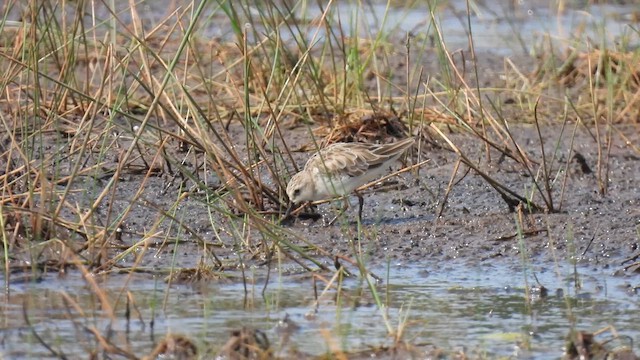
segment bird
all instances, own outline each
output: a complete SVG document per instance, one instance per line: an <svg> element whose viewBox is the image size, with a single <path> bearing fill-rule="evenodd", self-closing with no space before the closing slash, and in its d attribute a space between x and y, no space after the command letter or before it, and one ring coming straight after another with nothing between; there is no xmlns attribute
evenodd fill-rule
<svg viewBox="0 0 640 360"><path fill-rule="evenodd" d="M343 197L345 204L340 214L328 224L332 224L348 207L348 195L354 192L358 198L359 202L358 218L362 222L362 213L364 202L362 195L355 189L378 178L387 171L388 166L398 159L415 142L414 138L407 138L398 142L382 144L362 143L334 143L320 150L310 157L303 169L292 177L288 183L286 191L290 201L290 205L284 217L286 219L295 205L302 203Z"/></svg>

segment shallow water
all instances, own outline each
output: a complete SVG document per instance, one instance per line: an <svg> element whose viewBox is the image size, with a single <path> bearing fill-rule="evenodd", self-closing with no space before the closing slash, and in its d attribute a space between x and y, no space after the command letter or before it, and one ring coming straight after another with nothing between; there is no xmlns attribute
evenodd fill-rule
<svg viewBox="0 0 640 360"><path fill-rule="evenodd" d="M637 11L638 4L584 4L584 2L570 1L563 2L565 6L561 11L548 1L494 1L472 2L468 17L465 1L448 1L434 9L435 19L442 32L445 41L450 51L460 48L467 49L469 41L469 25L473 36L474 49L482 51L491 51L496 54L507 56L513 54L529 54L537 42L545 36L566 46L565 39L578 38L591 39L598 46L606 43L610 46L624 34L628 35L635 32L630 16L633 11ZM422 6L413 6L407 10L397 6L388 8L385 2L370 4L360 7L345 2L335 4L334 21L341 23L345 33L352 37L355 33L364 38L375 36L380 31L395 34L423 35L428 32L433 35L433 26L428 1ZM321 16L320 10L309 6L307 15L316 18ZM347 20L351 18L363 19L357 29Z"/></svg>
<svg viewBox="0 0 640 360"><path fill-rule="evenodd" d="M572 46L586 45L586 39L590 39L592 47L620 43L620 36L636 33L638 28L634 13L638 8L637 0L591 4L585 1L563 1L563 8L559 10L555 3L547 0L530 0L508 1L493 0L469 2L471 8L467 12L466 1L443 1L434 9L435 19L441 29L445 41L450 51L468 48L470 24L475 50L488 50L500 55L529 54L538 40L545 36L564 45L572 38L585 39L585 43ZM346 1L338 2L334 1L327 15L331 23L342 27L342 32L349 37L357 36L364 39L375 38L380 31L387 35L404 37L407 33L416 36L433 35L434 31L428 1L404 7L402 2L396 2L396 6L387 6L387 1L372 1L360 2ZM171 16L174 11L182 9L191 2L139 1L137 7L143 24L149 28ZM202 31L206 36L232 42L237 41L226 16L214 2L204 10L204 17L214 21L201 22ZM302 1L295 8L296 19L309 21L310 25L306 32L309 41L324 41L325 31L316 21L321 18L325 8ZM91 7L92 16L86 16L85 26L103 29L99 19L107 19L112 15L100 2ZM127 2L116 2L116 11L120 20L126 23L132 21ZM20 20L20 8L14 7L9 10L8 20ZM260 12L256 3L248 1L252 16L259 17ZM279 35L288 40L292 40L286 26L282 26ZM68 6L67 10L73 10L74 6ZM357 26L352 22L357 18Z"/></svg>
<svg viewBox="0 0 640 360"><path fill-rule="evenodd" d="M390 266L388 285L380 284L376 287L384 303L388 302L389 325L396 331L402 318L406 318L404 339L426 350L433 346L449 351L464 351L467 355L516 356L523 358L556 358L561 356L566 337L570 329L592 332L611 325L621 334L638 340L640 331L636 316L640 308L640 297L629 289L628 278L612 276L606 272L579 267L575 276L571 266L535 268L524 271L521 266L490 265L474 267L454 262L447 264L427 264L420 266ZM227 340L231 331L247 326L264 331L276 349L281 341L280 321L288 314L290 320L297 325L288 343L280 351L281 356L294 348L307 354L319 355L331 348L320 330L328 330L335 349L347 351L367 350L384 344L391 345L381 312L374 304L369 290L356 279L346 279L341 294L342 306L337 306L335 289L323 295L315 311L311 275L274 279L262 298L262 281L249 287L246 299L242 284L212 282L195 286L179 285L167 286L162 280L138 279L125 284L127 277L111 275L106 281L96 280L112 302L121 297L115 308L116 319L111 325L111 339L116 345L140 355L150 352L156 342L166 333L183 334L195 340L201 352L216 352ZM100 308L98 299L82 279L74 275L61 278L49 274L41 282L12 285L2 298L3 324L0 333L0 352L3 358L38 358L48 355L46 349L37 342L23 319L23 306L27 305L27 312L34 330L49 344L72 358L83 355L96 344L84 327L94 327L105 336L110 323ZM550 291L547 298L525 295L525 283L535 287L534 270L538 280ZM127 322L124 315L125 303L121 294L123 288L130 292L140 312L132 311L131 321ZM65 305L63 293L77 303L85 315ZM386 274L386 269L379 269L378 276Z"/></svg>

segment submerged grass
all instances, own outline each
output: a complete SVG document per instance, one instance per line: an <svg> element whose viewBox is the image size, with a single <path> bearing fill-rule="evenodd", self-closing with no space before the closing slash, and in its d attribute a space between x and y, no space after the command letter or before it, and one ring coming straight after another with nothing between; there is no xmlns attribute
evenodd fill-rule
<svg viewBox="0 0 640 360"><path fill-rule="evenodd" d="M507 59L505 86L484 88L471 19L479 5L467 1L468 51L449 50L439 16L443 3L429 2L429 18L422 35L403 33L404 47L395 45L395 24L388 24L389 1L376 28L369 27L367 7L333 2L312 5L306 2L186 2L152 21L143 4L109 4L94 2L23 2L8 0L1 9L0 35L0 120L3 124L0 208L5 286L10 287L12 273L62 271L72 266L87 275L138 271L164 275L170 284L227 279L226 270L243 270L256 265L270 268L291 261L307 272L326 271L335 254L278 222L288 203L284 190L288 179L298 168L297 150L316 149L335 141L380 141L412 135L421 139L412 162L417 176L426 144L455 152L459 157L437 215L442 216L459 172L477 174L500 194L511 211L549 212L562 211L567 170L573 155L573 144L563 149L561 141L573 120L573 135L580 126L591 133L599 150L596 171L601 195L607 194L610 150L617 137L625 138L613 125L633 120L640 111L640 55L635 28L612 47L604 41L596 44L578 37L569 45L560 46L548 37L540 41L537 68L530 77ZM401 347L406 317L394 328L359 241L369 235L358 222L351 257L380 312L383 324ZM531 180L524 190L494 179L487 167L496 157L510 161ZM521 122L532 122L538 131L539 152L528 154L511 128ZM484 145L485 154L471 154L447 132L463 132ZM513 120L513 109L503 109L504 97L513 98L526 120ZM340 290L345 271L340 265L326 286ZM93 331L101 347L110 354L124 354ZM178 253L189 251L200 254L197 263L178 261ZM563 126L557 139L543 137L544 126ZM161 266L147 266L149 260L170 253L173 259ZM114 301L90 282L104 307ZM212 38L218 23L228 24L232 31ZM563 108L563 120L555 122L547 114ZM438 60L428 68L426 52ZM295 134L312 139L307 144L291 134ZM113 317L113 308L104 308L105 315ZM343 233L354 235L348 222ZM405 12L422 5L409 4ZM332 345L335 354L345 355Z"/></svg>

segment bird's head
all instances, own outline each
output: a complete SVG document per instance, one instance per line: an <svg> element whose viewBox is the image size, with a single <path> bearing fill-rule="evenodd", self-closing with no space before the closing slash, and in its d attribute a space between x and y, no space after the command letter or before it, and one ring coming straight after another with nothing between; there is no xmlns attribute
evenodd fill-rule
<svg viewBox="0 0 640 360"><path fill-rule="evenodd" d="M307 201L311 201L315 200L314 195L315 187L309 173L302 171L291 178L287 186L286 192L289 198L292 203L297 204Z"/></svg>

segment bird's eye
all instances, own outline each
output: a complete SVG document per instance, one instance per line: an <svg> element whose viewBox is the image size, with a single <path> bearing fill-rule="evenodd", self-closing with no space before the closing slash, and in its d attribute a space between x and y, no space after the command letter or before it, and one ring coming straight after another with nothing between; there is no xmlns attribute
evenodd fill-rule
<svg viewBox="0 0 640 360"><path fill-rule="evenodd" d="M293 193L294 196L296 196L300 194L300 189L295 189Z"/></svg>

